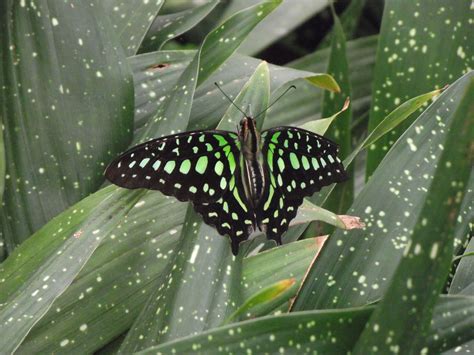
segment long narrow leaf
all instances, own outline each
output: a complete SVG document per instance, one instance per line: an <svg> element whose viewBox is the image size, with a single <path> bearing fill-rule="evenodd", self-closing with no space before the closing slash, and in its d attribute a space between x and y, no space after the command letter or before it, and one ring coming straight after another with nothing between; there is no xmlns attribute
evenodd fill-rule
<svg viewBox="0 0 474 355"><path fill-rule="evenodd" d="M0 312L0 330L2 334L0 345L3 351L8 353L13 352L17 348L33 326L46 312L54 301L69 285L99 244L101 240L97 234L107 235L117 222L128 212L130 203L134 204L139 199L139 193L128 194L128 199L115 199L113 195L109 197L112 201L103 200L99 206L104 209L101 216L81 227L60 246L54 255L48 258L48 262L41 265L27 282L23 283L20 288L1 305Z"/></svg>
<svg viewBox="0 0 474 355"><path fill-rule="evenodd" d="M167 15L161 15L156 17L153 22L141 45L140 50L141 53L154 51L162 48L165 43L174 38L179 36L193 27L197 24L213 10L218 3L218 0L213 0L191 9Z"/></svg>
<svg viewBox="0 0 474 355"><path fill-rule="evenodd" d="M474 127L468 117L474 117L474 76L472 76L457 96L458 101L449 129L451 133L445 141L445 148L439 153L438 168L435 172L430 188L431 191L443 191L443 194L435 193L428 195L421 209L410 240L383 299L374 311L366 328L354 348L354 354L365 354L375 348L382 352L389 352L396 348L402 353L417 354L424 348L430 327L433 309L449 273L453 253L455 221L453 217L458 215L462 198L452 198L464 193L464 186L458 187L457 181L467 182L473 162L469 157L469 145L474 135ZM434 205L436 206L437 222L432 221ZM437 112L440 116L444 111L441 107ZM392 342L385 342L389 336Z"/></svg>
<svg viewBox="0 0 474 355"><path fill-rule="evenodd" d="M0 32L2 89L0 93L4 130L7 171L4 200L1 212L1 229L10 252L16 246L53 217L98 188L103 182L102 172L105 164L130 142L133 125L133 85L129 66L108 22L102 18L103 12L82 2L72 9L68 2L44 1L36 3L9 0L0 2L0 22L3 28Z"/></svg>
<svg viewBox="0 0 474 355"><path fill-rule="evenodd" d="M358 336L362 331L374 307L369 307L338 310L307 311L250 320L215 329L198 335L177 340L148 349L140 354L154 353L169 354L177 353L196 354L210 353L221 354L246 352L257 353L313 353L344 354L350 352ZM472 298L464 297L443 297L437 305L429 342L427 346L430 351L437 353L447 348L457 345L472 336L474 327L474 305ZM444 343L440 335L445 335L446 343Z"/></svg>
<svg viewBox="0 0 474 355"><path fill-rule="evenodd" d="M426 1L411 1L396 0L386 2L379 38L374 81L374 92L369 120L369 130L374 129L390 111L409 98L434 88L440 88L450 83L473 67L474 49L471 38L472 28L472 16L471 1L464 0L454 3L447 3L442 0ZM413 121L413 118L383 138L368 151L366 176L370 177L390 148Z"/></svg>
<svg viewBox="0 0 474 355"><path fill-rule="evenodd" d="M437 162L449 136L455 136L459 133L450 129L456 110L473 77L471 72L460 79L447 90L427 109L401 138L393 148L375 174L355 201L349 212L362 217L367 226L364 230L356 230L347 235L343 232L338 231L329 239L326 247L311 271L295 303L294 310L361 305L380 298L383 294L408 242L423 207L432 188L432 179L438 167ZM452 171L451 178L461 182L461 186L466 186L467 181L457 178L464 176L462 170ZM440 198L448 196L448 190L435 190ZM435 224L442 223L443 218L433 217L428 222ZM460 158L457 156L451 156L452 160ZM368 260L361 264L359 260Z"/></svg>
<svg viewBox="0 0 474 355"><path fill-rule="evenodd" d="M253 54L257 53L268 46L317 13L327 6L327 1L321 0L300 0L296 3L290 0L285 0L277 11L276 11L258 26L255 31L245 41L240 50L241 53L249 54ZM259 0L240 0L238 1L233 1L227 9L224 16L233 13L238 10L254 4Z"/></svg>
<svg viewBox="0 0 474 355"><path fill-rule="evenodd" d="M326 117L343 105L346 98L352 96L352 91L350 86L349 71L349 67L346 55L346 41L344 31L338 17L333 11L334 26L332 31L331 52L329 59L327 72L338 79L339 84L341 87L341 93L337 95L327 92L324 93L322 106L322 116ZM345 159L352 150L352 136L351 132L352 114L352 110L350 106L329 128L326 136L339 144L339 154L341 159ZM329 197L325 202L324 207L338 214L346 213L352 202L353 198L353 186L354 182L353 177L341 184L337 184ZM323 229L322 234L327 234L333 230L327 226ZM353 169L348 169L349 176L353 176Z"/></svg>
<svg viewBox="0 0 474 355"><path fill-rule="evenodd" d="M137 2L124 0L106 0L99 3L99 6L103 6L109 16L113 26L127 55L131 56L136 54L147 32L154 20L165 0L150 0Z"/></svg>

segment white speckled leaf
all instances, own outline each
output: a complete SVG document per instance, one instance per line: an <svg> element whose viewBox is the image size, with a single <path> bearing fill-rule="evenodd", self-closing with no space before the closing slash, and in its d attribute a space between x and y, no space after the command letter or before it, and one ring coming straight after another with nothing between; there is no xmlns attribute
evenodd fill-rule
<svg viewBox="0 0 474 355"><path fill-rule="evenodd" d="M54 303L48 312L32 330L19 349L19 353L43 352L47 353L64 351L82 353L94 352L128 329L143 306L151 290L155 288L156 280L164 270L176 249L177 240L184 218L185 204L156 193L148 193L143 195L126 216L121 218L110 233L101 238L101 244L67 290ZM110 186L85 199L49 223L28 241L17 249L18 253L9 258L0 271L6 281L0 284L0 303L23 283L34 275L35 270L47 261L50 254L55 252L70 235L79 228L80 223L86 225L91 218L92 209L103 200L109 198L115 187Z"/></svg>
<svg viewBox="0 0 474 355"><path fill-rule="evenodd" d="M136 84L136 109L135 116L136 126L139 130L146 123L160 106L167 93L175 84L178 76L195 52L191 51L162 51L145 54L130 58L130 62L134 72L134 80ZM258 59L240 55L235 53L212 76L196 89L191 113L189 130L215 128L225 111L227 106L223 104L222 93L215 87L214 82L222 83L225 91L232 97L238 94L260 62ZM297 98L301 95L300 86L309 86L314 90L311 94L312 103L320 97L321 88L307 80L313 78L321 78L329 83L334 82L325 74L293 69L269 64L271 82L272 98L278 97L289 84L283 85L288 82L299 79L307 79L296 81L297 91L287 97ZM297 115L300 107L292 104L288 105L283 98L276 108L267 113L267 117L280 112L285 112L285 119L277 123L283 125L293 125L296 120L290 113L294 111ZM264 127L273 127L273 125L264 124Z"/></svg>
<svg viewBox="0 0 474 355"><path fill-rule="evenodd" d="M474 133L473 121L474 113L474 73L461 79L438 98L442 103L454 98L455 106L450 108L452 114L446 128L450 132L442 144L443 148L438 153L437 169L433 173L426 200L418 206L417 219L407 246L390 282L383 299L377 306L369 321L354 350L354 354L365 354L376 346L383 353L389 352L395 347L402 353L420 353L425 346L435 305L447 279L452 261L456 223L474 159L469 149ZM436 113L440 115L446 112L439 106ZM417 144L408 142L411 149ZM392 341L388 345L386 340L389 336ZM433 108L427 110L428 114Z"/></svg>
<svg viewBox="0 0 474 355"><path fill-rule="evenodd" d="M0 92L0 102L4 103L2 110L6 157L6 176L4 202L0 225L9 251L60 212L97 189L103 182L102 172L107 162L130 142L133 126L133 84L129 67L108 23L100 19L102 12L95 9L87 2L71 5L70 1L44 1L37 3L9 0L1 2L0 9L0 51L2 66L0 73L4 87Z"/></svg>
<svg viewBox="0 0 474 355"><path fill-rule="evenodd" d="M155 18L140 47L139 53L142 53L160 50L164 44L170 40L179 36L189 30L200 22L215 8L219 1L217 0L213 0L196 7L176 13L164 15L160 15Z"/></svg>
<svg viewBox="0 0 474 355"><path fill-rule="evenodd" d="M373 87L374 91L369 121L369 130L374 129L386 115L402 102L411 97L435 88L440 88L455 81L459 77L474 67L474 48L472 38L473 28L471 0L461 0L454 2L447 2L443 0L424 1L420 0L407 1L401 0L386 1L380 32ZM372 174L390 147L413 121L415 116L376 144L368 151L367 166L367 177Z"/></svg>
<svg viewBox="0 0 474 355"><path fill-rule="evenodd" d="M140 192L135 192L124 198L113 194L101 201L95 211L99 216L93 217L85 224L80 225L74 233L69 233L60 245L55 249L53 254L48 255L47 259L30 274L28 279L18 282L15 292L11 289L6 289L2 293L3 300L0 306L0 330L2 334L0 344L2 351L9 353L14 351L21 343L35 323L42 317L51 306L54 301L69 285L77 275L101 241L100 235L107 235L112 229L124 216L139 197Z"/></svg>
<svg viewBox="0 0 474 355"><path fill-rule="evenodd" d="M195 51L161 51L141 55L129 58L134 75L135 89L135 117L136 127L142 127L155 113L165 96L175 84L178 77L193 57ZM218 82L224 82L226 92L233 96L237 95L259 63L260 60L235 53L207 81L197 88L193 103L190 121L190 129L208 129L216 126L224 113L225 109L220 100L222 96L213 83ZM277 108L267 113L265 128L281 125L295 125L320 118L322 91L307 80L299 80L294 83L297 87L297 91L283 98ZM358 113L367 112L370 99L370 86L365 85L372 80L373 59L375 55L376 37L370 37L348 43L348 54L353 70L351 77L354 94L351 98L351 105ZM329 51L323 50L307 57L296 65L299 70L269 64L271 79L272 98L276 98L284 89L283 83L301 78L308 78L324 71Z"/></svg>
<svg viewBox="0 0 474 355"><path fill-rule="evenodd" d="M134 1L122 0L101 0L98 5L103 7L108 15L115 31L127 55L132 56L136 54L148 31L165 0L138 0Z"/></svg>
<svg viewBox="0 0 474 355"><path fill-rule="evenodd" d="M254 32L248 37L239 50L240 53L249 54L253 54L257 53L279 39L323 9L329 4L324 0L299 0L296 2L292 0L284 0L281 6L277 10L258 26ZM230 5L224 13L224 17L246 7L258 3L258 0L240 0L236 1L232 1Z"/></svg>
<svg viewBox="0 0 474 355"><path fill-rule="evenodd" d="M474 255L471 254L474 252L474 238L472 238L473 231L474 211L474 166L471 172L471 176L467 187L467 191L464 197L461 207L462 213L458 215L455 237L458 237L454 244L456 249L458 249L468 242L468 244L457 267L449 289L449 294L457 294L474 296L474 276L472 271L474 270ZM470 236L470 241L467 240Z"/></svg>
<svg viewBox="0 0 474 355"><path fill-rule="evenodd" d="M329 240L324 251L313 267L294 305L295 310L342 307L362 305L380 298L388 287L388 283L409 241L430 193L435 193L439 199L447 198L450 193L449 189L434 190L432 183L442 152L449 137L460 133L450 129L462 99L467 94L474 73L470 73L460 79L441 95L417 120L397 142L353 204L348 213L360 216L367 225L366 229L347 232L336 231ZM458 188L462 194L467 182L463 180L465 173L464 169L451 170L451 179L458 182ZM445 223L445 215L434 215L425 222L436 225ZM450 160L459 159L459 155L452 155ZM469 120L467 115L465 121L468 126ZM359 260L367 260L363 264ZM329 282L332 286L326 287Z"/></svg>
<svg viewBox="0 0 474 355"><path fill-rule="evenodd" d="M338 82L341 87L341 92L337 94L324 91L321 116L325 117L329 116L338 110L343 106L346 99L352 96L352 91L350 86L349 71L349 64L347 60L345 34L341 22L333 10L333 15L334 23L332 31L331 46L331 53L328 62L326 71L338 80ZM329 128L326 137L336 142L339 146L339 155L342 161L353 151L352 144L352 107L350 107L342 113ZM329 197L324 203L324 207L336 213L342 214L347 212L353 200L354 192L353 167L347 170L351 178L342 184L337 184ZM322 234L326 234L334 230L326 226L321 230Z"/></svg>
<svg viewBox="0 0 474 355"><path fill-rule="evenodd" d="M148 349L139 354L152 354L156 353L167 354L197 354L222 354L246 352L257 353L303 353L344 354L350 352L358 336L364 328L366 321L375 307L368 307L339 310L327 310L300 312L254 319L214 329L195 336L177 340ZM465 297L443 297L437 306L428 344L429 350L437 354L448 346L455 346L465 339L472 335L474 308L473 299ZM446 343L442 342L440 337L435 336L443 333Z"/></svg>
<svg viewBox="0 0 474 355"><path fill-rule="evenodd" d="M365 149L366 149L385 135L402 123L413 113L441 93L443 89L438 89L418 96L406 101L395 109L382 120L376 128L372 130L368 136L354 148L350 154L343 162L346 167L351 165L358 154ZM316 198L312 199L315 203L323 205L325 201L331 194L335 186L334 185L323 189Z"/></svg>
<svg viewBox="0 0 474 355"><path fill-rule="evenodd" d="M19 354L26 354L36 351L47 353L56 352L66 349L71 352L83 353L97 350L129 328L151 293L156 287L157 279L161 275L177 247L178 238L184 217L184 203L164 198L159 194L146 194L127 215L124 223L118 225L102 242L100 246L72 284L55 302L49 311L32 331L18 350ZM245 259L243 264L242 277L246 282L243 292L244 299L274 282L287 278L294 277L300 283L307 268L318 249L318 245L312 238L280 247ZM67 227L76 228L79 215L72 210L88 210L103 198L105 190L101 190L101 194L95 194L82 201L68 212L63 213L61 220L73 222L69 224L58 221L50 222L42 234L17 250L24 256L15 258L15 264L0 272L15 270L23 278L42 262L44 252L37 254L39 240L46 246L61 240L67 235ZM14 287L13 279L9 278L9 283L1 285L7 289ZM165 213L170 216L164 220L155 218ZM64 230L55 236L49 232L61 229ZM70 341L63 348L60 344L66 339ZM81 221L87 217L84 212L80 217ZM213 235L212 240L220 237Z"/></svg>
<svg viewBox="0 0 474 355"><path fill-rule="evenodd" d="M280 4L281 0L270 0L241 11L231 17L227 21L207 35L200 48L195 54L191 63L180 76L177 82L170 91L166 92L164 96L160 97L160 101L169 101L172 105L168 107L162 104L158 103L158 111L153 118L145 123L136 134L140 141L148 140L157 136L155 125L159 125L158 133L162 136L188 130L189 114L193 101L194 90L199 86L233 54L240 44L256 25L262 20ZM174 115L179 116L180 120L168 119ZM233 36L231 41L226 41L229 37ZM148 75L154 75L151 70ZM181 111L186 110L186 115Z"/></svg>
<svg viewBox="0 0 474 355"><path fill-rule="evenodd" d="M366 6L367 0L352 0L347 6L344 10L342 14L339 16L343 31L348 39L352 39L356 33L358 29L360 20L363 13L364 7ZM334 27L324 38L319 45L319 48L324 48L330 46L333 33L336 31Z"/></svg>
<svg viewBox="0 0 474 355"><path fill-rule="evenodd" d="M366 83L373 81L373 70L374 66L377 41L378 36L370 36L347 42L347 60L350 65L350 85L352 90L351 97L351 107L355 118L360 117L367 113L370 104L371 96L371 86ZM321 118L323 92L314 87L309 83L300 80L296 85L298 89L298 95L289 95L282 100L282 106L292 107L292 111L280 110L275 110L269 113L266 121L269 126L277 126L286 122L292 122L292 124L300 124L320 118ZM330 54L330 48L326 48L313 53L288 64L290 68L315 72L325 72Z"/></svg>
<svg viewBox="0 0 474 355"><path fill-rule="evenodd" d="M0 201L3 201L3 196L5 181L5 174L6 166L4 144L3 133L3 129L0 133ZM6 256L6 247L3 233L0 233L0 262L2 262ZM3 119L0 113L0 126L3 127ZM2 76L0 76L0 88L2 85Z"/></svg>

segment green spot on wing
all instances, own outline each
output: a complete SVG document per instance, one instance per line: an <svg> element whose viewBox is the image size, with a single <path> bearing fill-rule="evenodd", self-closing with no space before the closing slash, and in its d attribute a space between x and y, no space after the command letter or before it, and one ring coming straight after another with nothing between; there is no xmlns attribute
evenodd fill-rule
<svg viewBox="0 0 474 355"><path fill-rule="evenodd" d="M274 193L274 189L273 186L270 186L269 189L269 195L267 200L264 205L264 210L268 210L268 209L270 206L271 201Z"/></svg>
<svg viewBox="0 0 474 355"><path fill-rule="evenodd" d="M215 134L214 136L217 140L219 142L219 146L225 146L229 144L226 138L221 135L217 135Z"/></svg>
<svg viewBox="0 0 474 355"><path fill-rule="evenodd" d="M305 170L309 170L310 168L310 164L306 156L302 156L302 159L301 157L303 167Z"/></svg>
<svg viewBox="0 0 474 355"><path fill-rule="evenodd" d="M278 137L280 136L281 132L277 132L273 134L271 141L277 144L278 144Z"/></svg>
<svg viewBox="0 0 474 355"><path fill-rule="evenodd" d="M152 166L152 167L155 171L158 170L159 166L160 168L161 163L160 159L159 161L158 159Z"/></svg>
<svg viewBox="0 0 474 355"><path fill-rule="evenodd" d="M180 166L180 170L179 171L183 174L187 174L189 171L191 167L191 161L188 159L187 159L183 161L182 162Z"/></svg>
<svg viewBox="0 0 474 355"><path fill-rule="evenodd" d="M285 163L283 159L280 157L278 160L278 164L279 170L282 172L283 171L285 167Z"/></svg>
<svg viewBox="0 0 474 355"><path fill-rule="evenodd" d="M240 197L239 193L238 192L234 187L233 192L234 197L239 204L246 213L247 211L247 207L243 202Z"/></svg>
<svg viewBox="0 0 474 355"><path fill-rule="evenodd" d="M300 163L296 154L292 152L291 154L290 152L290 160L292 167L296 170L300 168Z"/></svg>
<svg viewBox="0 0 474 355"><path fill-rule="evenodd" d="M169 161L165 164L164 170L169 174L171 174L172 173L174 169L176 164L175 161L171 160Z"/></svg>
<svg viewBox="0 0 474 355"><path fill-rule="evenodd" d="M220 174L221 176L224 168L224 164L221 161L217 161L217 162L214 167L215 173L220 176Z"/></svg>
<svg viewBox="0 0 474 355"><path fill-rule="evenodd" d="M207 156L201 156L198 160L196 164L195 170L200 174L204 174L204 173L206 170L208 162L208 160Z"/></svg>
<svg viewBox="0 0 474 355"><path fill-rule="evenodd" d="M139 166L143 168L144 167L145 167L150 160L150 158L145 158L140 162Z"/></svg>

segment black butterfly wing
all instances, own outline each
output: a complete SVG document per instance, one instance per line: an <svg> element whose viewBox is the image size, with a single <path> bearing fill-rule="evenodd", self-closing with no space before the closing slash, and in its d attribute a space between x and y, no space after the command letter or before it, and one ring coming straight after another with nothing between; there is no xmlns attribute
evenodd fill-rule
<svg viewBox="0 0 474 355"><path fill-rule="evenodd" d="M131 189L142 188L158 190L167 195L176 197L179 201L192 201L195 209L202 216L205 223L215 227L221 235L230 235L234 256L238 253L239 243L247 239L254 229L256 224L254 212L246 203L240 172L240 145L236 133L224 131L194 131L165 137L149 141L137 146L122 154L109 165L105 173L106 178L116 185Z"/></svg>
<svg viewBox="0 0 474 355"><path fill-rule="evenodd" d="M116 159L106 168L105 175L108 180L119 186L130 189L143 188L160 191L166 195L175 197L181 201L191 201L195 203L210 203L219 200L228 189L228 184L238 169L238 159L240 152L238 146L238 137L234 132L216 131L201 131L187 132L152 140L131 148Z"/></svg>
<svg viewBox="0 0 474 355"><path fill-rule="evenodd" d="M347 176L343 164L337 156L338 146L331 141L317 134L301 129L293 127L279 127L262 132L262 149L265 177L267 182L257 209L257 218L260 229L266 232L268 238L281 243L281 236L287 231L290 221L296 216L298 208L302 204L304 197L310 196L325 186L346 180Z"/></svg>
<svg viewBox="0 0 474 355"><path fill-rule="evenodd" d="M204 222L209 225L214 226L221 235L229 235L231 242L232 251L234 255L238 255L239 244L248 239L250 235L254 230L256 226L255 214L250 205L246 203L243 185L241 179L240 170L230 180L228 189L219 200L211 203L203 203L205 204L194 203L194 207L197 212L202 215Z"/></svg>

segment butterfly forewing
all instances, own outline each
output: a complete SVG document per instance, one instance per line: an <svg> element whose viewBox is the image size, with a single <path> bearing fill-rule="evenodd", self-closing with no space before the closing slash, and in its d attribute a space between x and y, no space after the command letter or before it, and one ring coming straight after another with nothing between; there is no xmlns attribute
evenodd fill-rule
<svg viewBox="0 0 474 355"><path fill-rule="evenodd" d="M238 169L239 150L238 145L238 138L235 133L224 131L194 131L165 137L149 141L135 147L124 153L109 165L105 173L107 179L119 186L131 189L142 188L158 190L165 194L174 196L181 201L191 201L195 203L210 203L219 200L228 189L228 185L232 177Z"/></svg>
<svg viewBox="0 0 474 355"><path fill-rule="evenodd" d="M321 136L308 131L292 127L279 127L262 133L262 153L264 162L264 169L267 183L257 209L257 217L260 228L266 232L268 238L280 242L281 235L286 231L291 220L296 216L297 210L306 196L310 196L325 186L348 179L343 166L337 155L338 149L336 144Z"/></svg>

